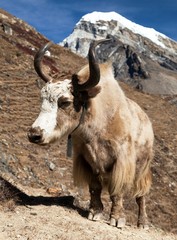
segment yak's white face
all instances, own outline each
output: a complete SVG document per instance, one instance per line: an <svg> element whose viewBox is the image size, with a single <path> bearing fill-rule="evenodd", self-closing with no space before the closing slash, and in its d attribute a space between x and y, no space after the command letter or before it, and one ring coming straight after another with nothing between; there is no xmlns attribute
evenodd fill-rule
<svg viewBox="0 0 177 240"><path fill-rule="evenodd" d="M46 83L45 87L41 91L41 95L42 101L41 112L29 131L28 135L29 141L39 144L46 144L61 138L66 135L70 134L75 129L78 124L79 118L79 114L81 107L85 105L86 101L90 98L95 97L99 92L101 88L95 88L100 80L100 70L99 65L96 61L95 56L95 47L102 42L99 41L91 44L88 55L88 65L82 69L76 74L72 74L72 80L65 80L61 82L53 83L51 78L42 71L41 64L42 60L46 52L51 46L52 42L47 43L42 47L39 50L35 55L34 60L34 67L37 73L42 80ZM102 40L107 42L109 40ZM72 95L72 90L74 95Z"/></svg>
<svg viewBox="0 0 177 240"><path fill-rule="evenodd" d="M70 132L70 128L72 131L72 115L71 113L73 109L73 96L71 92L71 80L66 79L65 81L54 83L48 83L42 88L41 93L42 104L41 107L41 111L38 117L31 127L29 134L29 141L40 144L46 144L51 142L62 137L66 134Z"/></svg>

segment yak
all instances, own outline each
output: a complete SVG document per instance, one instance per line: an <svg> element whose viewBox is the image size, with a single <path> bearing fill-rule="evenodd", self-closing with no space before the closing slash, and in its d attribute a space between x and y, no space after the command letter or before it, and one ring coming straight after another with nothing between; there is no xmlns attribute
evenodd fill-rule
<svg viewBox="0 0 177 240"><path fill-rule="evenodd" d="M28 134L29 141L41 145L48 144L67 136L72 141L73 175L74 184L80 188L88 186L90 197L90 204L89 208L88 219L95 221L100 220L103 210L103 205L101 197L102 189L106 188L109 194L112 206L110 212L110 225L120 228L124 227L126 223L125 214L123 204L123 199L128 192L135 198L138 206L138 215L137 226L143 228L148 228L148 218L146 212L145 196L149 191L152 183L151 170L151 162L153 158L153 148L154 136L151 122L147 115L138 104L126 97L118 82L114 77L111 61L100 63L96 60L96 49L110 40L105 38L104 40L94 41L91 43L88 54L88 64L83 67L79 72L72 75L71 79L60 80L53 82L51 77L42 70L41 63L46 51L51 47L52 43L50 42L41 47L36 54L34 60L34 66L37 73L41 79L45 81L45 85L41 90L41 97L42 101L41 108L39 115L30 128Z"/></svg>

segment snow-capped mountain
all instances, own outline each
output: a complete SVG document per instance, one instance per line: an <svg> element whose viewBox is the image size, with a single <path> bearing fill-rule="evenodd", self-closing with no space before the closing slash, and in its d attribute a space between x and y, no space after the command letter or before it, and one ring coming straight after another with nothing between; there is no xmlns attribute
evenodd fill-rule
<svg viewBox="0 0 177 240"><path fill-rule="evenodd" d="M141 37L146 38L162 48L170 50L173 53L175 53L173 46L174 44L172 40L165 35L157 31L152 28L145 27L135 23L127 19L119 14L115 12L95 12L84 15L81 19L76 25L73 32L70 36L63 40L61 45L69 47L72 51L77 53L83 56L87 56L87 51L81 51L83 47L86 50L84 45L78 47L79 43L82 39L86 40L86 39L90 40L94 39L100 39L107 36L108 34L116 36L126 44L132 45L132 46L141 44ZM139 38L140 41L135 41L138 39L130 39L127 32L136 34Z"/></svg>
<svg viewBox="0 0 177 240"><path fill-rule="evenodd" d="M112 44L103 46L98 53L98 58L102 61L112 54L113 64L116 78L128 82L130 82L147 92L159 93L159 80L161 85L160 93L167 94L177 94L177 43L168 37L152 28L148 28L135 23L115 12L95 12L84 15L76 25L71 35L70 35L59 44L68 48L72 51L86 58L90 44L93 40L97 40L110 37L113 38ZM125 51L121 53L116 50L116 45L121 45L124 47ZM163 66L163 68L159 70L157 74L153 73L157 68ZM174 72L169 76L166 70ZM146 81L141 81L141 79L149 79ZM134 65L136 69L130 69ZM153 67L156 65L157 63L157 67ZM166 85L168 82L168 88Z"/></svg>

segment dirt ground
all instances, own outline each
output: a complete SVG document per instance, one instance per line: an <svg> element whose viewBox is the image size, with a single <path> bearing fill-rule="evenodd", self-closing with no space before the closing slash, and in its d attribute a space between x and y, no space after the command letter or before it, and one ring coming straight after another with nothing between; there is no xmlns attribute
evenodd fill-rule
<svg viewBox="0 0 177 240"><path fill-rule="evenodd" d="M150 193L147 197L147 212L152 226L149 231L137 230L136 223L137 208L133 199L126 198L124 204L127 215L127 225L125 229L121 230L111 227L106 223L109 212L110 202L105 192L102 196L105 207L105 221L101 223L88 221L86 217L89 202L88 191L82 191L74 188L72 180L72 160L66 158L66 146L65 142L42 147L29 143L26 135L29 128L39 113L40 105L40 91L37 87L38 78L34 71L33 64L34 53L30 47L38 48L46 39L31 29L24 33L24 24L16 25L14 36L8 36L4 33L0 32L0 122L0 173L6 175L31 196L28 200L21 199L13 211L3 205L0 209L0 240L27 239L43 240L52 239L106 239L125 239L170 240L177 239L177 181L177 96L157 96L144 94L123 83L120 83L128 97L136 101L147 113L152 121L155 135L155 154L152 167L153 183ZM46 58L46 70L51 69L51 74L56 78L64 79L69 77L81 67L87 61L56 45L52 50L52 58ZM51 195L48 189L52 189L56 192L55 196ZM0 188L4 179L0 178ZM34 200L33 195L38 196ZM11 202L7 203L10 207Z"/></svg>
<svg viewBox="0 0 177 240"><path fill-rule="evenodd" d="M15 212L8 212L4 214L0 211L0 240L68 240L76 240L74 239L83 240L150 240L176 240L177 238L176 236L172 234L166 233L159 229L152 228L149 230L138 230L137 228L128 226L122 230L110 226L105 222L93 222L86 219L81 216L77 211L70 208L59 206L54 205L50 206L38 205L36 206L21 206L16 208Z"/></svg>

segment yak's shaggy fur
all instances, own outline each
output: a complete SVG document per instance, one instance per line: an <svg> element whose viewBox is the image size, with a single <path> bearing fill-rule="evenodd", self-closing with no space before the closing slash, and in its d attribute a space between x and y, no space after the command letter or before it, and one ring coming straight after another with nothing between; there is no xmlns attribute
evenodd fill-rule
<svg viewBox="0 0 177 240"><path fill-rule="evenodd" d="M75 184L79 185L88 184L94 172L99 175L100 181L106 181L108 185L110 194L114 195L131 188L134 196L142 196L148 192L151 184L151 177L149 165L153 155L153 133L151 123L147 116L137 104L126 97L113 75L112 69L108 63L100 65L101 78L98 85L100 88L100 93L94 98L89 99L87 103L87 110L83 123L73 135L74 161L74 167L73 172ZM78 76L87 76L89 73L88 67L78 73Z"/></svg>

